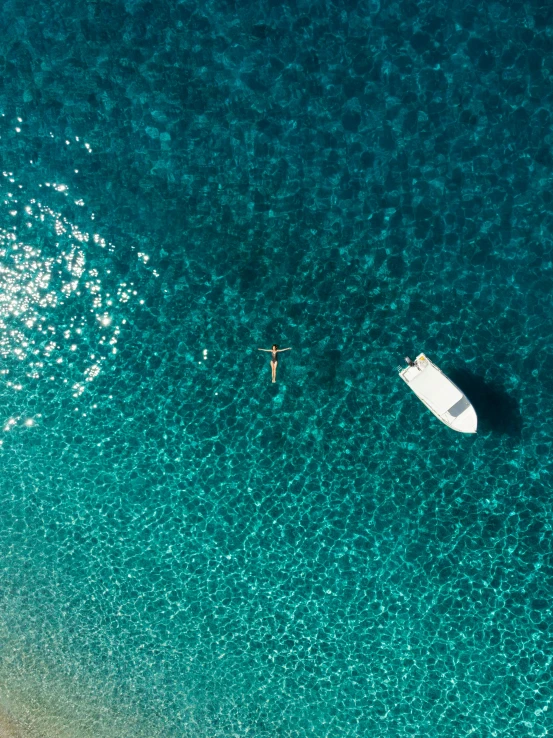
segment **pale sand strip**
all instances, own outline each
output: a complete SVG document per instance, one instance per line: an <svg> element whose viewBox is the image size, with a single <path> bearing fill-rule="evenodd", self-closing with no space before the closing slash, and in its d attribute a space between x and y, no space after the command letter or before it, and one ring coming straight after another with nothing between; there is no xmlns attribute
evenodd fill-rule
<svg viewBox="0 0 553 738"><path fill-rule="evenodd" d="M160 726L138 714L118 712L102 706L98 706L96 698L91 700L85 689L81 689L75 684L62 683L52 678L48 683L48 695L45 697L45 683L36 684L36 673L28 680L19 680L17 685L12 684L4 691L6 684L0 669L0 738L156 738L162 731Z"/></svg>
<svg viewBox="0 0 553 738"><path fill-rule="evenodd" d="M0 713L0 738L25 738L24 734L22 733L20 729L13 720L7 715L1 712Z"/></svg>

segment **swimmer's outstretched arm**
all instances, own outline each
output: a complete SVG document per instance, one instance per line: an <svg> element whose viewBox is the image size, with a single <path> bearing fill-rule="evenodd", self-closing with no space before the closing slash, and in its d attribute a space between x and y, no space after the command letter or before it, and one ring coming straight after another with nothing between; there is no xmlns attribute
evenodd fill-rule
<svg viewBox="0 0 553 738"><path fill-rule="evenodd" d="M258 348L258 350L272 353L272 350L270 350Z"/></svg>
<svg viewBox="0 0 553 738"><path fill-rule="evenodd" d="M280 352L291 350L291 347L288 348L280 349L277 350L277 353Z"/></svg>

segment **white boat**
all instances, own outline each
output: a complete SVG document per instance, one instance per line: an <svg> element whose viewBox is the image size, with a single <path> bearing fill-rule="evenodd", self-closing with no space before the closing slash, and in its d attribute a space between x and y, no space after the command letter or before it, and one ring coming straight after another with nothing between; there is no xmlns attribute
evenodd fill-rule
<svg viewBox="0 0 553 738"><path fill-rule="evenodd" d="M408 366L404 368L398 367L400 376L431 412L445 424L456 431L464 433L477 433L477 415L471 403L461 390L435 365L422 353L417 356L415 362L406 357Z"/></svg>

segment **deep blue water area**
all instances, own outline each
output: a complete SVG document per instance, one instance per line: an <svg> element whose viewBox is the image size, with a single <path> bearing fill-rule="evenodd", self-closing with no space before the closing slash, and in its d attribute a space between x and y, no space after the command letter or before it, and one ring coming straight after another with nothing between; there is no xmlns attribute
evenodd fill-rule
<svg viewBox="0 0 553 738"><path fill-rule="evenodd" d="M553 297L553 6L546 2L234 2L6 0L0 16L0 705L27 735L49 738L291 738L544 736L553 729L553 508L552 413ZM462 436L441 425L398 378L396 366L422 350L471 397L480 418L477 437ZM276 343L293 349L281 356L275 385L265 349Z"/></svg>

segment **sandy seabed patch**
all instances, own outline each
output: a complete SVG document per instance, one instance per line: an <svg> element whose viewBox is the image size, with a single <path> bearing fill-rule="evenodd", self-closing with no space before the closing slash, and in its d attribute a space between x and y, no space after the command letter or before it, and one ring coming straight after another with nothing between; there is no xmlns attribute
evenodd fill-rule
<svg viewBox="0 0 553 738"><path fill-rule="evenodd" d="M0 706L0 738L27 738L27 736L23 733L21 729L9 714L5 713Z"/></svg>

